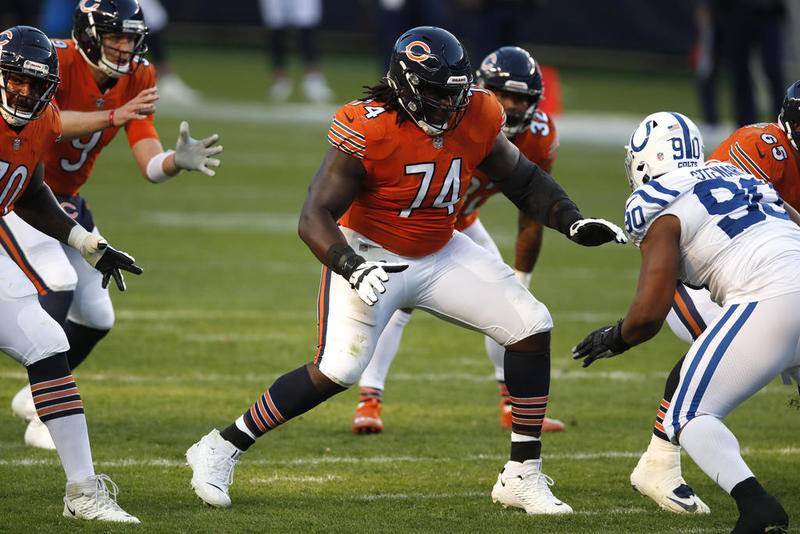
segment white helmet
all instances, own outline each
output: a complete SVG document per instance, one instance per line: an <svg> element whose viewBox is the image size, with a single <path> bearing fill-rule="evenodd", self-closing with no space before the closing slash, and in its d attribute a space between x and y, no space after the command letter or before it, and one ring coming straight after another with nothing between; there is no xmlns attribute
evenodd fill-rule
<svg viewBox="0 0 800 534"><path fill-rule="evenodd" d="M636 189L644 183L663 174L683 168L696 168L702 166L704 159L704 150L702 136L696 125L684 115L674 112L657 112L646 117L634 131L626 148L625 169L631 188Z"/></svg>

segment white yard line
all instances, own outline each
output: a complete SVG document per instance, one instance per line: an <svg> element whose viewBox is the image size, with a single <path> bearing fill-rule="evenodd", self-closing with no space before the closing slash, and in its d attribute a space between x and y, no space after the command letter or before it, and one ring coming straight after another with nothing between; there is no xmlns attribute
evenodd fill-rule
<svg viewBox="0 0 800 534"><path fill-rule="evenodd" d="M405 455L401 456L367 456L363 457L347 456L321 456L283 460L245 460L244 465L253 466L308 466L331 465L366 464L443 463L466 463L478 461L504 461L507 457L501 454L493 455L480 454L461 457L436 457ZM556 453L547 455L548 461L593 461L601 459L634 459L639 457L643 451L597 451L580 453ZM182 459L154 458L128 458L124 459L98 460L94 464L99 467L157 467L174 468L186 466L186 462ZM758 449L746 448L742 449L743 456L800 456L800 447L783 447ZM47 458L32 458L0 459L0 466L23 467L46 465L59 465L55 456Z"/></svg>
<svg viewBox="0 0 800 534"><path fill-rule="evenodd" d="M192 118L220 122L229 122L261 125L276 124L317 126L322 132L330 122L336 107L305 104L292 104L268 105L258 102L234 102L222 100L212 100L199 105L188 106L177 103L168 103L160 104L157 112L159 116L175 119L188 119ZM643 117L630 114L593 113L574 111L555 118L561 143L584 143L596 145L622 148L628 141L631 134ZM707 146L714 146L725 137L725 132L704 132Z"/></svg>

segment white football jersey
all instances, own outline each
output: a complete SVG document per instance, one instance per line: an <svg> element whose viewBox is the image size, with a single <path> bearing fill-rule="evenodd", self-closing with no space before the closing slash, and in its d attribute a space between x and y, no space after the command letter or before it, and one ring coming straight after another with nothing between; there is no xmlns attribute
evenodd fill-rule
<svg viewBox="0 0 800 534"><path fill-rule="evenodd" d="M708 287L714 301L721 305L758 301L781 295L800 291L800 228L792 222L783 207L783 202L771 185L760 180L730 164L712 162L698 169L681 169L661 176L642 185L633 192L626 203L625 226L637 247L641 244L653 222L662 215L673 215L679 219L681 226L680 249L680 280L692 287Z"/></svg>

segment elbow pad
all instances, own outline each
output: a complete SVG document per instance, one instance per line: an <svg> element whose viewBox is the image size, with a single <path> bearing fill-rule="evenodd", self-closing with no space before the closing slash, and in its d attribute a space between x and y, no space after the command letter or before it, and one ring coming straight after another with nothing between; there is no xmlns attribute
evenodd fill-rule
<svg viewBox="0 0 800 534"><path fill-rule="evenodd" d="M555 180L552 176L520 154L517 164L508 175L502 180L495 182L499 188L524 214L549 227L554 228L567 235L571 224L582 218L577 207L564 190ZM555 205L554 221L551 223L550 213Z"/></svg>

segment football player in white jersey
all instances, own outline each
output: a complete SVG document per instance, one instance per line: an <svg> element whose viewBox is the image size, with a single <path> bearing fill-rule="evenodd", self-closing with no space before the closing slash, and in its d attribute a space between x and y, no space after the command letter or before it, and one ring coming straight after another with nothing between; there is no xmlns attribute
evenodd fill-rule
<svg viewBox="0 0 800 534"><path fill-rule="evenodd" d="M573 349L574 358L583 360L584 367L599 359L617 355L655 336L672 306L676 278L693 287L707 287L723 312L692 345L682 365L676 393L663 419L667 437L684 448L700 468L735 499L740 515L732 533L787 532L789 518L780 503L761 486L741 456L737 440L721 419L784 371L800 364L800 315L796 314L800 299L800 215L782 202L772 186L730 164L714 162L704 164L702 137L694 123L678 113L661 112L647 116L632 135L626 158L626 169L633 192L626 204L626 228L641 251L642 259L638 290L625 318L614 325L597 328Z"/></svg>

